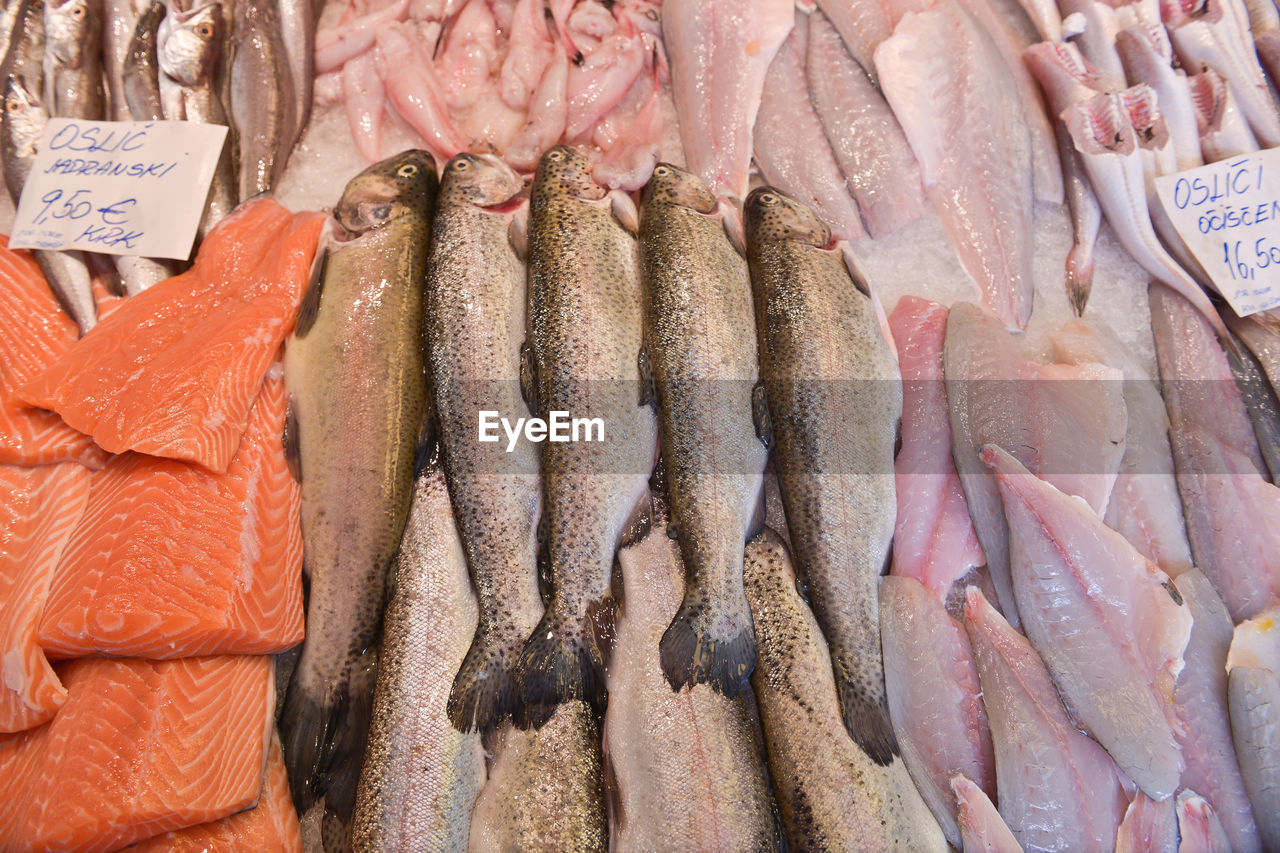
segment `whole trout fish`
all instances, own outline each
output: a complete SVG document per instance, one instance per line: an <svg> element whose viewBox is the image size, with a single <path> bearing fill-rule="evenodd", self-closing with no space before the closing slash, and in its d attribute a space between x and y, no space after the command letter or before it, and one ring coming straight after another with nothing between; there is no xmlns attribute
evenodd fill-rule
<svg viewBox="0 0 1280 853"><path fill-rule="evenodd" d="M836 684L846 726L855 740L877 764L890 764L898 751L888 714L879 639L877 581L887 562L896 514L893 453L902 407L901 385L893 355L882 336L866 286L852 278L839 249L828 249L831 232L808 208L767 186L750 194L745 207L747 251L755 297L761 375L791 542L816 616L830 644Z"/></svg>
<svg viewBox="0 0 1280 853"><path fill-rule="evenodd" d="M746 262L729 241L712 194L697 176L665 163L657 165L645 192L640 231L640 249L646 313L646 345L658 401L667 490L687 577L682 603L661 642L662 668L673 689L704 682L732 697L746 683L755 664L754 632L742 585L742 549L761 512L762 481L767 452L753 424L752 390L757 377L755 335L750 281Z"/></svg>
<svg viewBox="0 0 1280 853"><path fill-rule="evenodd" d="M479 734L457 732L446 714L448 684L464 658L477 622L478 605L471 587L442 469L435 465L417 476L406 529L389 583L391 589L384 618L371 729L351 829L354 851L419 850L454 851L465 849L473 805L485 778L484 753Z"/></svg>
<svg viewBox="0 0 1280 853"><path fill-rule="evenodd" d="M525 644L521 663L528 722L540 725L561 702L581 698L601 707L605 692L604 666L607 653L598 630L608 619L606 606L615 554L634 515L647 504L648 480L656 453L656 418L641 389L642 303L635 240L614 214L610 194L591 179L588 158L569 147L557 146L541 157L532 188L528 270L532 312L530 325L538 414L545 419L557 411L575 419L593 419L599 430L586 423L578 441L546 441L541 449L547 540L552 591L545 615Z"/></svg>
<svg viewBox="0 0 1280 853"><path fill-rule="evenodd" d="M489 731L517 707L519 688L517 665L521 649L543 612L537 577L537 528L541 504L537 450L528 442L517 443L508 453L505 444L477 442L480 411L495 411L511 419L530 416L520 388L521 353L526 331L526 273L508 234L524 203L509 204L523 187L522 179L496 157L463 153L456 156L446 165L435 213L427 279L427 338L434 399L439 416L444 464L469 569L480 603L480 617L467 659L450 676L454 684L448 714L460 729Z"/></svg>
<svg viewBox="0 0 1280 853"><path fill-rule="evenodd" d="M815 620L798 593L795 572L785 546L774 532L767 528L747 545L744 569L746 591L756 617L760 660L753 676L775 790L791 850L945 850L946 840L898 756L887 762L876 761L850 739L843 726L832 680L832 663Z"/></svg>
<svg viewBox="0 0 1280 853"><path fill-rule="evenodd" d="M415 453L425 409L423 309L427 240L437 184L433 161L428 153L412 149L369 167L349 182L333 214L337 233L328 245L321 272L305 296L285 356L286 387L290 396L286 447L301 482L303 538L310 588L307 618L308 632L286 699L281 725L294 802L303 813L324 795L329 809L345 822L351 816L372 701L377 654L376 647L387 567L398 549L410 502Z"/></svg>

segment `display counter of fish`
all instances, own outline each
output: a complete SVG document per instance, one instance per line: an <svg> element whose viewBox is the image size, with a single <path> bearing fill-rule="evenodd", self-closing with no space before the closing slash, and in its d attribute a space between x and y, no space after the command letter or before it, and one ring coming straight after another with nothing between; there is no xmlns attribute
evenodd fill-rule
<svg viewBox="0 0 1280 853"><path fill-rule="evenodd" d="M1027 0L1019 6L987 0L350 0L318 5L308 0L11 0L2 13L0 155L15 204L49 116L228 124L192 263L0 248L0 803L0 850L413 850L1278 850L1280 839L1280 323L1272 311L1236 317L1182 243L1154 192L1155 177L1279 143L1280 15L1268 0ZM328 212L291 212L282 204L306 182Z"/></svg>

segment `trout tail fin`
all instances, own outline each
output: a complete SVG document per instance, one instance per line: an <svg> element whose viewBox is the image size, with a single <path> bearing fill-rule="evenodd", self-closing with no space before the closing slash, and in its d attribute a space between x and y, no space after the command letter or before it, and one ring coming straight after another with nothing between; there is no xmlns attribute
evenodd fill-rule
<svg viewBox="0 0 1280 853"><path fill-rule="evenodd" d="M579 619L564 616L558 613L553 603L524 645L520 666L524 705L515 722L523 728L537 728L550 719L559 705L572 700L585 700L601 711L607 697L604 654L593 627L591 617Z"/></svg>
<svg viewBox="0 0 1280 853"><path fill-rule="evenodd" d="M481 626L477 632L453 684L447 707L449 717L454 726L461 731L492 732L510 714L517 709L520 691L518 668L524 638L509 634L505 636Z"/></svg>
<svg viewBox="0 0 1280 853"><path fill-rule="evenodd" d="M724 599L716 600L702 595L692 584L687 590L680 608L660 641L660 658L663 671L673 690L705 682L722 694L731 697L737 694L748 681L755 667L757 655L756 642L752 620L745 596L739 593L736 600Z"/></svg>

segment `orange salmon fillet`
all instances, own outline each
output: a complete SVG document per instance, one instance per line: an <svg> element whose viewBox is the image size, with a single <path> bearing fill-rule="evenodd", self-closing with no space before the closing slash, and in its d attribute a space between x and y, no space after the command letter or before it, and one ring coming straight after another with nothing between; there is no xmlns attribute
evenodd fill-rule
<svg viewBox="0 0 1280 853"><path fill-rule="evenodd" d="M41 646L52 659L95 654L163 659L210 654L263 654L284 651L303 640L301 572L300 491L287 466L281 441L286 405L283 379L269 374L250 413L248 429L226 474L216 474L192 464L129 452L116 457L92 476L88 506L54 574L38 633Z"/></svg>
<svg viewBox="0 0 1280 853"><path fill-rule="evenodd" d="M0 464L36 465L75 461L97 468L105 461L106 453L85 434L71 428L56 414L29 406L15 396L16 389L39 375L76 343L78 334L75 324L60 307L31 255L26 251L8 249L8 236L0 235Z"/></svg>
<svg viewBox="0 0 1280 853"><path fill-rule="evenodd" d="M87 658L58 667L69 696L61 711L47 725L0 740L0 850L109 851L169 831L218 820L251 807L259 798L268 746L273 729L274 691L272 660L266 657L231 656L170 661L151 661Z"/></svg>
<svg viewBox="0 0 1280 853"><path fill-rule="evenodd" d="M0 466L0 733L12 733L37 726L51 719L66 699L66 692L37 644L36 627L47 596L50 581L72 531L84 511L88 499L90 471L76 462L34 467Z"/></svg>
<svg viewBox="0 0 1280 853"><path fill-rule="evenodd" d="M273 736L261 794L255 808L220 820L186 829L169 832L127 848L128 853L204 853L209 850L218 853L302 853L302 841L298 818L289 791L287 774L278 737Z"/></svg>
<svg viewBox="0 0 1280 853"><path fill-rule="evenodd" d="M67 423L85 433L110 452L135 451L197 463L213 471L225 473L245 430L250 408L265 373L292 327L325 217L319 213L292 214L269 197L246 202L214 228L201 247L192 268L126 300L42 374L19 390L22 401L58 412Z"/></svg>

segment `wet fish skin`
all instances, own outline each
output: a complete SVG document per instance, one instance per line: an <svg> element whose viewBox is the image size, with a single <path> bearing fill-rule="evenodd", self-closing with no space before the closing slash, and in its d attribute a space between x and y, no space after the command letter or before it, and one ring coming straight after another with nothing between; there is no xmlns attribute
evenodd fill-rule
<svg viewBox="0 0 1280 853"><path fill-rule="evenodd" d="M1234 335L1248 348L1261 367L1276 394L1280 396L1280 316L1273 310L1256 313L1244 318L1237 317L1233 311L1224 312L1224 319Z"/></svg>
<svg viewBox="0 0 1280 853"><path fill-rule="evenodd" d="M44 20L45 0L22 0L14 13L15 18L8 48L0 67L0 77L5 78L13 74L23 79L31 92L43 102L44 96L44 79L43 60L46 43Z"/></svg>
<svg viewBox="0 0 1280 853"><path fill-rule="evenodd" d="M1260 452L1273 483L1280 477L1280 402L1264 374L1261 366L1251 352L1233 334L1232 339L1234 346L1226 350L1229 364L1255 434Z"/></svg>
<svg viewBox="0 0 1280 853"><path fill-rule="evenodd" d="M902 409L901 387L896 366L864 286L851 276L839 249L828 249L830 231L809 209L768 186L752 191L745 206L747 252L755 301L761 382L766 398L784 504L799 569L807 581L814 612L830 644L840 702L850 735L878 764L889 764L898 752L889 719L880 650L876 584L887 563L896 512L892 457ZM840 429L843 424L858 424L858 429Z"/></svg>
<svg viewBox="0 0 1280 853"><path fill-rule="evenodd" d="M495 744L486 782L473 809L468 849L477 853L527 851L539 853L603 853L608 847L608 831L602 782L603 778L599 724L592 708L585 702L573 700L559 706L545 724L535 731L521 730L509 724L503 727Z"/></svg>
<svg viewBox="0 0 1280 853"><path fill-rule="evenodd" d="M350 180L334 212L339 238L327 248L321 274L307 292L285 354L286 387L290 398L290 455L297 460L302 496L302 531L309 578L308 635L288 692L280 726L294 802L303 813L323 795L329 808L343 823L351 817L372 698L377 636L387 568L398 547L409 507L415 451L425 409L422 295L425 283L427 237L436 189L435 167L428 152L409 150L372 166Z"/></svg>
<svg viewBox="0 0 1280 853"><path fill-rule="evenodd" d="M125 97L123 80L124 64L129 46L136 29L137 17L134 0L104 0L103 57L107 89L108 117L115 121L131 121L131 114Z"/></svg>
<svg viewBox="0 0 1280 853"><path fill-rule="evenodd" d="M669 500L687 576L683 602L661 641L662 668L674 691L703 682L731 697L746 685L755 662L755 638L741 580L743 548L761 508L766 449L757 436L752 413L752 390L757 378L756 343L750 280L746 262L729 241L713 195L697 176L663 162L656 167L645 192L639 235L641 274L645 291L646 347L656 392Z"/></svg>
<svg viewBox="0 0 1280 853"><path fill-rule="evenodd" d="M959 805L958 822L962 839L961 850L989 853L1022 853L1022 848L1013 835L985 791L971 780L961 774L956 774L949 783Z"/></svg>
<svg viewBox="0 0 1280 853"><path fill-rule="evenodd" d="M97 306L93 296L91 276L85 253L77 251L57 251L35 250L33 254L52 290L65 311L76 323L82 337L97 325Z"/></svg>
<svg viewBox="0 0 1280 853"><path fill-rule="evenodd" d="M313 100L313 84L315 76L315 44L317 5L315 0L279 0L278 11L282 41L287 59L295 104L294 113L295 133L289 144L290 149L299 142L308 124Z"/></svg>
<svg viewBox="0 0 1280 853"><path fill-rule="evenodd" d="M229 114L239 146L239 198L246 199L271 189L283 169L297 131L297 121L293 84L276 6L271 0L234 0L234 48L229 56L230 86Z"/></svg>
<svg viewBox="0 0 1280 853"><path fill-rule="evenodd" d="M1280 674L1270 669L1251 666L1237 666L1229 672L1229 697L1233 736L1243 778L1251 800L1264 848L1270 850L1280 847Z"/></svg>
<svg viewBox="0 0 1280 853"><path fill-rule="evenodd" d="M748 685L730 699L703 682L673 693L660 661L660 642L682 600L686 577L677 543L669 537L666 522L656 509L654 525L640 542L618 552L624 590L617 628L617 644L609 665L609 703L603 726L606 778L610 780L609 806L612 848L619 851L676 849L717 850L776 850L772 799L754 693Z"/></svg>
<svg viewBox="0 0 1280 853"><path fill-rule="evenodd" d="M0 115L0 157L3 161L4 176L11 199L16 207L34 159L39 141L43 133L48 117L38 93L29 88L24 79L16 74L11 74L4 80L3 111Z"/></svg>
<svg viewBox="0 0 1280 853"><path fill-rule="evenodd" d="M44 66L45 101L52 116L96 120L105 119L106 111L101 50L103 17L103 0L48 0L43 8L46 43Z"/></svg>
<svg viewBox="0 0 1280 853"><path fill-rule="evenodd" d="M790 556L777 534L767 528L747 545L744 567L745 587L756 619L760 658L752 680L760 710L774 788L789 846L797 850L867 849L944 850L947 842L897 756L886 762L876 761L848 736L836 698L830 658L820 628L798 593L796 575Z"/></svg>
<svg viewBox="0 0 1280 853"><path fill-rule="evenodd" d="M123 65L123 83L124 94L132 119L136 121L156 121L164 119L159 83L158 42L158 31L166 13L166 8L162 0L154 0L139 17Z"/></svg>
<svg viewBox="0 0 1280 853"><path fill-rule="evenodd" d="M521 661L527 723L539 724L561 703L574 698L603 706L605 653L594 624L608 595L615 551L648 495L648 478L657 454L657 423L653 409L643 402L639 364L642 345L643 307L635 240L613 214L610 194L591 179L589 160L575 149L559 146L543 154L532 187L528 264L531 346L538 412L568 411L572 417L603 418L606 432L604 442L544 442L540 452L552 593L544 616L524 645Z"/></svg>
<svg viewBox="0 0 1280 853"><path fill-rule="evenodd" d="M520 388L521 348L525 339L527 294L524 267L508 237L517 211L502 211L523 186L522 179L498 159L487 155L458 154L446 164L433 222L426 291L428 360L442 443L442 456L471 577L479 600L480 616L466 661L450 675L449 716L461 730L491 731L517 707L520 696L517 664L522 646L543 613L537 578L537 524L542 509L537 450L526 441L511 449L475 441L479 411L490 410L512 419L529 416Z"/></svg>
<svg viewBox="0 0 1280 853"><path fill-rule="evenodd" d="M352 847L355 851L410 850L460 851L466 847L472 808L485 778L484 752L478 733L461 734L451 725L445 710L450 680L462 661L478 620L478 607L471 587L442 469L432 465L417 476L409 516L393 570L380 645L381 651L369 741L351 826Z"/></svg>

